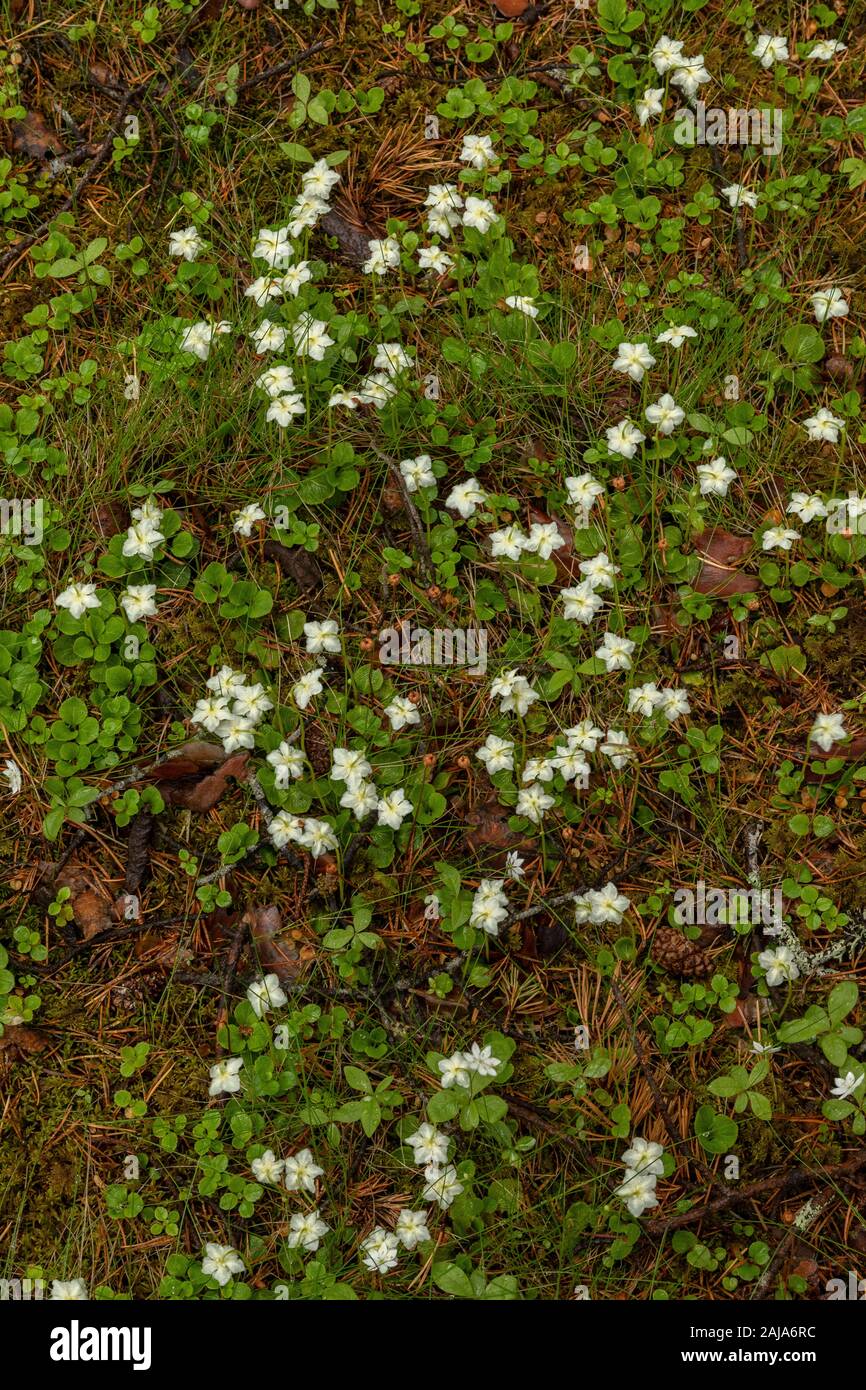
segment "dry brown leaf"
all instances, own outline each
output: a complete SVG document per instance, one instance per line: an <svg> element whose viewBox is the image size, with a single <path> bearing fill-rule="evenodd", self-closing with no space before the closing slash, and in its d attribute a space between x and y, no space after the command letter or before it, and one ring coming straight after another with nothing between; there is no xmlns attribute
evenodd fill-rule
<svg viewBox="0 0 866 1390"><path fill-rule="evenodd" d="M60 137L47 123L39 111L30 111L22 120L11 123L12 140L11 147L14 152L22 154L27 158L47 161L65 153L65 147Z"/></svg>
<svg viewBox="0 0 866 1390"><path fill-rule="evenodd" d="M303 963L297 946L288 933L284 933L282 920L279 910L273 905L248 908L244 919L249 924L252 941L263 973L275 973L282 984L290 984L296 981L303 970Z"/></svg>
<svg viewBox="0 0 866 1390"><path fill-rule="evenodd" d="M752 541L750 537L738 537L719 528L698 537L695 543L696 552L705 561L693 587L698 593L720 597L725 597L754 592L760 587L759 581L756 577L742 573L736 567L745 557L751 549Z"/></svg>
<svg viewBox="0 0 866 1390"><path fill-rule="evenodd" d="M240 781L245 774L249 756L248 752L240 752L231 756L211 774L202 778L193 785L159 781L157 785L163 798L170 804L198 812L210 810L216 804L227 789L227 781L230 776Z"/></svg>

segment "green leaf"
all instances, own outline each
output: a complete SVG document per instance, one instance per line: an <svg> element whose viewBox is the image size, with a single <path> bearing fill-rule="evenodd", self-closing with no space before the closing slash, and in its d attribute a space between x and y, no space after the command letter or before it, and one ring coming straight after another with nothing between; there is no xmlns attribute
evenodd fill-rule
<svg viewBox="0 0 866 1390"><path fill-rule="evenodd" d="M456 1263L433 1265L432 1274L434 1283L444 1292L456 1297L473 1298L473 1289L469 1278Z"/></svg>

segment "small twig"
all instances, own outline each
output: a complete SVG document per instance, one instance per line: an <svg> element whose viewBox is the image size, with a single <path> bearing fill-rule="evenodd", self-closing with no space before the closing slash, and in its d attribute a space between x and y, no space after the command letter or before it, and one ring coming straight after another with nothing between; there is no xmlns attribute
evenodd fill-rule
<svg viewBox="0 0 866 1390"><path fill-rule="evenodd" d="M659 1219L646 1223L644 1229L650 1234L657 1235L695 1223L704 1217L726 1211L732 1206L772 1192L790 1195L813 1182L847 1178L866 1166L866 1148L850 1160L821 1170L797 1169L792 1173L776 1175L731 1191L701 1207L696 1207L667 1219Z"/></svg>
<svg viewBox="0 0 866 1390"><path fill-rule="evenodd" d="M304 50L287 60L260 73L238 85L236 89L237 94L244 92L262 83L276 78L294 69L307 58L320 51L330 46L330 41L321 40L314 43Z"/></svg>

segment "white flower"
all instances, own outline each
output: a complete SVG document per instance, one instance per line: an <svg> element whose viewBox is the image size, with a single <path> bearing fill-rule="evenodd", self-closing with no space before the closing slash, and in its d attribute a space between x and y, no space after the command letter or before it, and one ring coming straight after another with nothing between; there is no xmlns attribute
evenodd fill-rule
<svg viewBox="0 0 866 1390"><path fill-rule="evenodd" d="M570 502L576 507L588 511L593 505L596 498L603 495L605 491L604 485L597 480L589 473L584 473L578 476L565 477L564 483Z"/></svg>
<svg viewBox="0 0 866 1390"><path fill-rule="evenodd" d="M255 723L250 719L232 713L223 720L216 731L223 743L224 750L228 753L232 753L241 749L250 749L254 747L254 735Z"/></svg>
<svg viewBox="0 0 866 1390"><path fill-rule="evenodd" d="M527 548L527 538L516 524L512 523L501 529L490 533L489 538L491 545L491 557L496 558L503 557L514 561L518 560L522 552Z"/></svg>
<svg viewBox="0 0 866 1390"><path fill-rule="evenodd" d="M480 1047L478 1043L473 1043L469 1051L463 1054L466 1065L470 1071L475 1073L482 1077L491 1077L496 1076L500 1063L493 1054L490 1045Z"/></svg>
<svg viewBox="0 0 866 1390"><path fill-rule="evenodd" d="M251 537L255 523L266 519L266 514L259 504L254 502L246 505L234 514L233 533L247 537Z"/></svg>
<svg viewBox="0 0 866 1390"><path fill-rule="evenodd" d="M615 576L620 572L618 567L612 563L605 552L600 552L595 556L579 564L579 570L585 577L585 581L594 589L610 589L614 587Z"/></svg>
<svg viewBox="0 0 866 1390"><path fill-rule="evenodd" d="M790 57L785 36L773 36L767 33L763 33L758 36L754 49L750 50L752 56L760 60L762 67L769 68L777 63L789 61Z"/></svg>
<svg viewBox="0 0 866 1390"><path fill-rule="evenodd" d="M245 297L250 297L259 308L274 300L282 299L284 291L281 277L272 275L258 277L244 291Z"/></svg>
<svg viewBox="0 0 866 1390"><path fill-rule="evenodd" d="M216 732L219 727L231 715L227 697L212 695L198 701L190 718L190 722L195 725L199 725L209 732Z"/></svg>
<svg viewBox="0 0 866 1390"><path fill-rule="evenodd" d="M252 1173L259 1183L276 1184L281 1181L284 1167L283 1161L277 1159L272 1149L266 1149L262 1155L251 1162Z"/></svg>
<svg viewBox="0 0 866 1390"><path fill-rule="evenodd" d="M304 624L303 630L306 641L305 645L308 653L315 654L323 652L335 655L341 651L338 622L333 619L318 621L312 621Z"/></svg>
<svg viewBox="0 0 866 1390"><path fill-rule="evenodd" d="M281 428L287 427L296 416L305 415L306 408L302 396L295 391L272 399L266 413L266 421L275 423Z"/></svg>
<svg viewBox="0 0 866 1390"><path fill-rule="evenodd" d="M577 621L585 625L589 624L604 605L603 599L597 594L593 585L587 580L583 580L579 585L561 591L560 598L564 604L564 619Z"/></svg>
<svg viewBox="0 0 866 1390"><path fill-rule="evenodd" d="M835 1083L831 1090L831 1095L840 1099L844 1099L853 1094L857 1090L864 1080L864 1073L861 1072L859 1076L850 1070L843 1076L835 1076Z"/></svg>
<svg viewBox="0 0 866 1390"><path fill-rule="evenodd" d="M287 1003L287 996L280 984L279 977L273 972L251 983L247 990L246 996L253 1010L258 1018L262 1018L271 1008L278 1008Z"/></svg>
<svg viewBox="0 0 866 1390"><path fill-rule="evenodd" d="M302 287L312 279L312 272L307 261L301 261L287 270L280 281L283 291L293 297L297 297Z"/></svg>
<svg viewBox="0 0 866 1390"><path fill-rule="evenodd" d="M531 706L539 697L538 693L530 686L528 681L517 670L513 669L498 675L491 683L490 692L492 696L500 698L500 713L514 712L521 718L526 714Z"/></svg>
<svg viewBox="0 0 866 1390"><path fill-rule="evenodd" d="M459 155L460 161L478 170L483 170L496 161L497 156L490 136L469 135L463 136L463 145Z"/></svg>
<svg viewBox="0 0 866 1390"><path fill-rule="evenodd" d="M657 401L646 408L645 415L649 423L656 426L659 434L668 436L685 420L685 411L677 405L671 394L665 393Z"/></svg>
<svg viewBox="0 0 866 1390"><path fill-rule="evenodd" d="M552 781L556 770L551 760L539 757L535 757L527 760L521 774L521 780L524 784L539 781L546 783Z"/></svg>
<svg viewBox="0 0 866 1390"><path fill-rule="evenodd" d="M540 823L546 811L555 805L555 798L546 793L542 784L537 782L524 788L519 792L516 805L516 814L525 817L535 824Z"/></svg>
<svg viewBox="0 0 866 1390"><path fill-rule="evenodd" d="M384 1274L396 1267L399 1257L399 1237L378 1226L361 1242L361 1249L363 1253L362 1262L365 1267L375 1273Z"/></svg>
<svg viewBox="0 0 866 1390"><path fill-rule="evenodd" d="M658 705L667 721L673 723L679 716L691 713L686 692L682 689L666 687L659 691Z"/></svg>
<svg viewBox="0 0 866 1390"><path fill-rule="evenodd" d="M733 183L722 188L720 193L727 198L729 205L732 209L742 206L756 207L758 200L757 194L740 183Z"/></svg>
<svg viewBox="0 0 866 1390"><path fill-rule="evenodd" d="M248 334L252 341L256 354L261 355L270 351L281 351L285 344L287 336L287 330L279 324L274 323L268 319L263 319L260 325Z"/></svg>
<svg viewBox="0 0 866 1390"><path fill-rule="evenodd" d="M837 417L827 408L821 406L814 416L808 418L803 422L811 442L828 441L832 443L837 443L839 439L839 431L845 427L845 421Z"/></svg>
<svg viewBox="0 0 866 1390"><path fill-rule="evenodd" d="M525 874L524 862L521 856L515 850L507 852L504 870L506 877L516 882L523 878Z"/></svg>
<svg viewBox="0 0 866 1390"><path fill-rule="evenodd" d="M652 1175L658 1177L663 1175L663 1157L664 1151L662 1145L645 1139L641 1137L635 1137L631 1142L630 1147L622 1154L621 1161L632 1174Z"/></svg>
<svg viewBox="0 0 866 1390"><path fill-rule="evenodd" d="M67 609L73 618L80 619L88 609L95 609L101 607L96 594L96 585L88 583L73 583L62 592L55 600L56 607Z"/></svg>
<svg viewBox="0 0 866 1390"><path fill-rule="evenodd" d="M633 381L640 382L648 369L655 365L656 360L645 343L635 343L621 342L617 349L617 357L613 363L613 370L626 374Z"/></svg>
<svg viewBox="0 0 866 1390"><path fill-rule="evenodd" d="M181 258L189 262L193 262L204 245L203 241L195 227L190 225L185 228L171 233L169 239L169 255Z"/></svg>
<svg viewBox="0 0 866 1390"><path fill-rule="evenodd" d="M291 236L299 236L306 230L316 226L320 218L329 211L329 204L324 200L303 191L296 199L290 210L290 219L287 229Z"/></svg>
<svg viewBox="0 0 866 1390"><path fill-rule="evenodd" d="M413 1160L418 1166L441 1165L446 1162L449 1142L448 1137L428 1122L422 1122L414 1133L406 1138L405 1143L413 1149Z"/></svg>
<svg viewBox="0 0 866 1390"><path fill-rule="evenodd" d="M392 375L398 374L412 367L412 355L397 342L389 342L377 345L373 366L375 371L383 371Z"/></svg>
<svg viewBox="0 0 866 1390"><path fill-rule="evenodd" d="M284 1182L288 1191L304 1191L315 1195L316 1179L324 1174L324 1170L316 1164L309 1148L304 1148L295 1155L287 1158L284 1163Z"/></svg>
<svg viewBox="0 0 866 1390"><path fill-rule="evenodd" d="M463 199L455 184L436 184L429 187L427 196L424 205L434 212L444 216L449 220L450 226L455 226L459 222L461 210L463 206Z"/></svg>
<svg viewBox="0 0 866 1390"><path fill-rule="evenodd" d="M476 751L476 756L485 766L490 775L506 770L513 770L514 765L513 752L515 743L490 733L483 745Z"/></svg>
<svg viewBox="0 0 866 1390"><path fill-rule="evenodd" d="M374 404L379 410L397 393L398 387L391 374L379 372L368 376L361 382L359 393L359 401L363 404Z"/></svg>
<svg viewBox="0 0 866 1390"><path fill-rule="evenodd" d="M335 170L330 167L326 159L321 158L312 165L302 176L303 191L310 196L324 200L328 199L332 190L341 179L341 175Z"/></svg>
<svg viewBox="0 0 866 1390"><path fill-rule="evenodd" d="M407 1250L413 1251L420 1242L431 1240L429 1229L426 1224L426 1212L422 1211L418 1212L407 1209L402 1209L399 1214L395 1227L395 1235Z"/></svg>
<svg viewBox="0 0 866 1390"><path fill-rule="evenodd" d="M252 253L254 258L264 260L272 268L286 270L294 254L287 228L283 227L274 230L268 229L260 230Z"/></svg>
<svg viewBox="0 0 866 1390"><path fill-rule="evenodd" d="M390 236L382 240L369 240L368 244L369 256L361 268L364 273L385 275L389 269L399 268L400 262L400 245L396 238Z"/></svg>
<svg viewBox="0 0 866 1390"><path fill-rule="evenodd" d="M498 936L500 923L508 916L508 900L505 894L500 892L502 880L483 880L474 894L469 922L470 926L479 928L489 935ZM458 1058L463 1054L456 1054ZM446 1081L444 1085L451 1084Z"/></svg>
<svg viewBox="0 0 866 1390"><path fill-rule="evenodd" d="M219 1061L210 1067L209 1072L210 1077L209 1096L215 1096L223 1093L230 1094L238 1092L241 1087L241 1079L239 1073L243 1066L243 1059L238 1057L230 1057Z"/></svg>
<svg viewBox="0 0 866 1390"><path fill-rule="evenodd" d="M710 74L704 65L703 53L690 58L683 57L678 60L675 66L674 74L671 80L672 84L679 87L687 98L693 98L702 84L711 80Z"/></svg>
<svg viewBox="0 0 866 1390"><path fill-rule="evenodd" d="M315 668L300 677L291 690L292 698L299 709L306 709L312 698L322 692L321 672L320 668Z"/></svg>
<svg viewBox="0 0 866 1390"><path fill-rule="evenodd" d="M221 1288L231 1281L234 1274L243 1272L245 1268L244 1262L234 1248L215 1243L206 1243L205 1248L205 1257L202 1261L201 1268L203 1273L213 1278Z"/></svg>
<svg viewBox="0 0 866 1390"><path fill-rule="evenodd" d="M768 528L764 533L762 543L762 549L766 551L777 549L790 551L794 541L801 539L800 533L793 529L776 526Z"/></svg>
<svg viewBox="0 0 866 1390"><path fill-rule="evenodd" d="M625 895L621 894L616 886L611 881L600 890L590 892L591 916L593 923L601 925L607 924L620 925L626 912L630 905L630 901Z"/></svg>
<svg viewBox="0 0 866 1390"><path fill-rule="evenodd" d="M819 40L813 47L807 56L809 60L828 61L847 51L847 46L839 40Z"/></svg>
<svg viewBox="0 0 866 1390"><path fill-rule="evenodd" d="M304 766L304 755L301 750L292 746L287 741L282 741L277 748L268 753L266 760L275 770L274 784L277 789L285 791L288 787L291 779L296 779L302 777Z"/></svg>
<svg viewBox="0 0 866 1390"><path fill-rule="evenodd" d="M487 499L487 495L474 477L468 477L454 486L445 501L446 506L456 510L464 520L472 516L478 506L483 506Z"/></svg>
<svg viewBox="0 0 866 1390"><path fill-rule="evenodd" d="M795 514L805 524L816 518L825 518L828 514L827 507L819 495L812 495L802 492L794 492L787 508L787 514Z"/></svg>
<svg viewBox="0 0 866 1390"><path fill-rule="evenodd" d="M272 818L268 828L269 837L276 848L281 849L290 842L300 844L303 834L303 822L301 818L293 815L287 811L283 810L276 813Z"/></svg>
<svg viewBox="0 0 866 1390"><path fill-rule="evenodd" d="M327 334L327 324L323 321L315 319L311 314L307 313L302 315L293 327L292 332L296 355L301 356L309 356L312 360L322 361L326 350L336 341Z"/></svg>
<svg viewBox="0 0 866 1390"><path fill-rule="evenodd" d="M340 806L351 811L360 823L378 806L379 796L373 783L361 782L347 789L340 798Z"/></svg>
<svg viewBox="0 0 866 1390"><path fill-rule="evenodd" d="M636 712L645 718L651 717L658 706L660 701L660 693L655 683L649 682L642 685L634 687L628 692L628 699L627 708L629 713Z"/></svg>
<svg viewBox="0 0 866 1390"><path fill-rule="evenodd" d="M139 376L133 373L128 373L124 375L124 388L123 395L126 400L134 401L138 401L140 397L140 380Z"/></svg>
<svg viewBox="0 0 866 1390"><path fill-rule="evenodd" d="M594 724L591 718L587 718L571 728L564 731L565 736L569 742L569 746L575 747L590 754L594 753L598 744L604 737L603 731Z"/></svg>
<svg viewBox="0 0 866 1390"><path fill-rule="evenodd" d="M429 270L437 274L443 274L453 266L453 260L440 246L432 246L419 248L418 253L419 269L424 270Z"/></svg>
<svg viewBox="0 0 866 1390"><path fill-rule="evenodd" d="M294 392L295 384L292 370L287 364L275 364L267 369L256 378L255 385L266 392L273 399Z"/></svg>
<svg viewBox="0 0 866 1390"><path fill-rule="evenodd" d="M403 820L413 812L412 804L406 797L402 787L388 793L379 800L377 806L377 824L396 830L400 828Z"/></svg>
<svg viewBox="0 0 866 1390"><path fill-rule="evenodd" d="M565 545L565 540L554 521L545 523L534 522L524 543L524 548L529 552L538 554L541 559L548 560L553 551L558 549Z"/></svg>
<svg viewBox="0 0 866 1390"><path fill-rule="evenodd" d="M331 395L328 401L328 409L332 409L341 406L350 409L357 409L361 402L361 398L359 394L345 391L341 389L337 389Z"/></svg>
<svg viewBox="0 0 866 1390"><path fill-rule="evenodd" d="M497 220L497 214L493 205L489 200L472 196L467 196L462 217L463 226L475 229L482 235L486 234Z"/></svg>
<svg viewBox="0 0 866 1390"><path fill-rule="evenodd" d="M662 75L679 64L682 60L683 43L663 35L651 51L649 56L658 73Z"/></svg>
<svg viewBox="0 0 866 1390"><path fill-rule="evenodd" d="M634 642L618 634L608 631L604 635L601 643L594 653L595 657L604 662L608 674L617 670L627 670L631 668L631 655L635 646Z"/></svg>
<svg viewBox="0 0 866 1390"><path fill-rule="evenodd" d="M700 494L704 496L713 495L721 497L726 496L729 486L738 476L735 470L728 465L724 457L719 456L708 462L697 466L697 472L699 479Z"/></svg>
<svg viewBox="0 0 866 1390"><path fill-rule="evenodd" d="M627 1174L626 1179L616 1190L616 1194L625 1204L630 1214L636 1218L640 1217L645 1211L658 1205L658 1199L656 1195L656 1179L654 1174Z"/></svg>
<svg viewBox="0 0 866 1390"><path fill-rule="evenodd" d="M50 1301L88 1301L88 1289L84 1279L77 1278L69 1281L53 1280L50 1295Z"/></svg>
<svg viewBox="0 0 866 1390"><path fill-rule="evenodd" d="M203 361L207 360L214 337L231 331L231 325L225 321L212 324L205 321L200 321L189 326L181 336L180 347Z"/></svg>
<svg viewBox="0 0 866 1390"><path fill-rule="evenodd" d="M644 92L642 97L636 101L636 111L641 126L645 125L651 117L662 115L664 110L663 100L664 94L664 88L648 88Z"/></svg>
<svg viewBox="0 0 866 1390"><path fill-rule="evenodd" d="M421 720L420 712L414 702L406 696L394 696L390 703L385 707L383 712L389 720L392 730L396 732L406 727L420 724Z"/></svg>
<svg viewBox="0 0 866 1390"><path fill-rule="evenodd" d="M314 859L337 848L338 842L331 826L326 822L309 816L304 820L302 833L299 840L300 845L308 850Z"/></svg>
<svg viewBox="0 0 866 1390"><path fill-rule="evenodd" d="M529 296L513 295L505 296L505 302L508 307L533 319L538 317L538 311L533 298Z"/></svg>
<svg viewBox="0 0 866 1390"><path fill-rule="evenodd" d="M845 728L842 713L822 713L816 716L809 734L809 741L816 743L825 752L829 752L833 744L847 738L849 733Z"/></svg>
<svg viewBox="0 0 866 1390"><path fill-rule="evenodd" d="M320 1218L318 1209L308 1213L297 1213L292 1216L290 1222L290 1229L287 1239L287 1244L292 1248L300 1248L308 1253L314 1253L318 1250L321 1239L330 1230L329 1226Z"/></svg>
<svg viewBox="0 0 866 1390"><path fill-rule="evenodd" d="M640 444L644 442L646 437L635 424L625 418L616 425L606 429L607 448L610 452L629 459L633 459Z"/></svg>
<svg viewBox="0 0 866 1390"><path fill-rule="evenodd" d="M437 1065L440 1075L440 1083L443 1088L447 1089L454 1085L465 1087L469 1085L470 1075L462 1052L457 1052L450 1057L441 1059Z"/></svg>
<svg viewBox="0 0 866 1390"><path fill-rule="evenodd" d="M687 339L693 339L698 336L696 331L688 325L673 325L659 333L655 340L657 343L668 344L676 349L680 348Z"/></svg>
<svg viewBox="0 0 866 1390"><path fill-rule="evenodd" d="M425 1177L427 1184L421 1197L425 1202L434 1201L444 1210L450 1206L456 1197L464 1191L463 1185L459 1181L456 1168L452 1165L448 1165L443 1168L431 1164L425 1171Z"/></svg>
<svg viewBox="0 0 866 1390"><path fill-rule="evenodd" d="M633 759L634 755L629 744L628 736L625 731L609 729L605 740L601 745L601 753L608 758L616 770L620 770L627 765Z"/></svg>
<svg viewBox="0 0 866 1390"><path fill-rule="evenodd" d="M811 297L811 301L815 318L821 324L829 318L846 317L849 311L849 305L841 289L833 287L815 293Z"/></svg>
<svg viewBox="0 0 866 1390"><path fill-rule="evenodd" d="M128 529L122 548L122 554L126 557L149 560L153 559L156 548L164 542L165 538L155 523L147 519L142 519L132 523Z"/></svg>
<svg viewBox="0 0 866 1390"><path fill-rule="evenodd" d="M156 585L145 585L128 586L121 596L119 601L124 610L129 621L136 622L144 618L156 615L157 607L154 598L157 591Z"/></svg>
<svg viewBox="0 0 866 1390"><path fill-rule="evenodd" d="M332 764L329 775L332 780L345 782L348 789L352 789L367 779L372 771L372 767L367 758L364 750L354 750L338 747L333 750L332 759Z"/></svg>
<svg viewBox="0 0 866 1390"><path fill-rule="evenodd" d="M6 759L0 772L0 776L6 783L9 795L15 795L19 794L22 788L22 778L20 769L17 764L13 759Z"/></svg>
<svg viewBox="0 0 866 1390"><path fill-rule="evenodd" d="M773 987L787 981L792 981L799 977L800 972L790 948L783 945L762 951L758 957L758 965L766 971L766 982L768 986Z"/></svg>

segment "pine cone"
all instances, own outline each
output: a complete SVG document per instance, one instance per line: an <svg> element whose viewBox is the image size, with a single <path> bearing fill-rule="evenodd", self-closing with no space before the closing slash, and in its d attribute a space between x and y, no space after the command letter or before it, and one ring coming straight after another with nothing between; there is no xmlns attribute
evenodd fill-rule
<svg viewBox="0 0 866 1390"><path fill-rule="evenodd" d="M697 943L690 941L680 932L673 928L664 926L658 928L655 934L652 950L654 962L673 975L683 978L705 978L711 973L712 967L710 959Z"/></svg>

